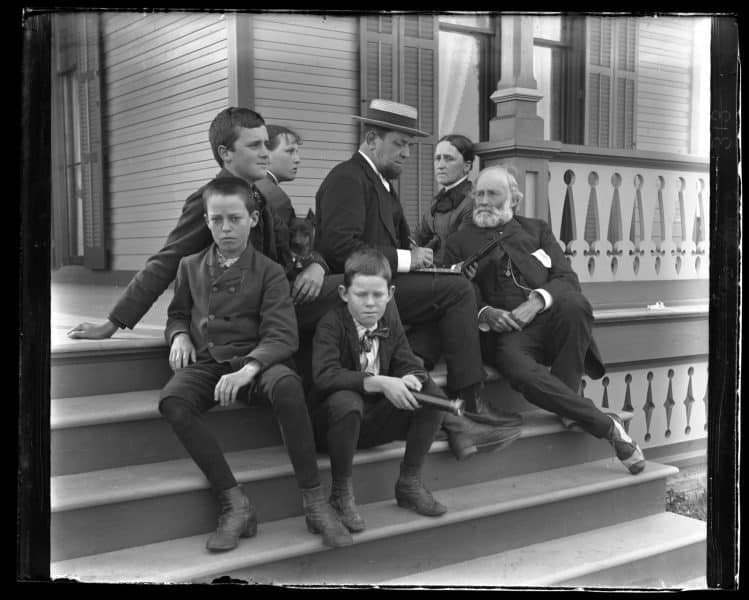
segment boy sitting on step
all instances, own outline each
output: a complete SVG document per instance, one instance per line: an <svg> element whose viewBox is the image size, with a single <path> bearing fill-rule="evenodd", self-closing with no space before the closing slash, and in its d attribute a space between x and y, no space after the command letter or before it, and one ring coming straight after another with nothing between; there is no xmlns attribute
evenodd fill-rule
<svg viewBox="0 0 749 600"><path fill-rule="evenodd" d="M385 256L373 247L353 252L344 264L344 284L338 287L343 303L329 312L318 322L313 341L311 409L318 448L330 455L332 482L330 502L350 532L359 532L366 528L355 503L351 477L355 448L368 448L396 440L406 440L405 452L395 490L398 505L428 516L440 516L448 510L434 498L420 480L420 472L426 455L442 422L443 412L419 404L410 390L444 397L442 390L431 380L410 348L394 302L391 269Z"/></svg>
<svg viewBox="0 0 749 600"><path fill-rule="evenodd" d="M301 493L308 527L323 534L323 543L331 547L352 544L352 538L330 506L320 485L312 429L299 376L287 364L298 345L297 323L284 269L248 244L249 233L259 220L251 186L241 178L225 177L212 180L204 189L205 220L213 238L211 247L180 260L173 300L169 306L165 337L170 347L169 362L175 373L162 391L159 410L169 421L179 439L207 478L219 499L221 510L216 531L208 539L206 546L211 551L231 550L237 546L239 537L252 537L257 531L257 517L254 509L238 484L216 440L202 419L201 414L217 405L228 406L240 397L270 402L279 424Z"/></svg>

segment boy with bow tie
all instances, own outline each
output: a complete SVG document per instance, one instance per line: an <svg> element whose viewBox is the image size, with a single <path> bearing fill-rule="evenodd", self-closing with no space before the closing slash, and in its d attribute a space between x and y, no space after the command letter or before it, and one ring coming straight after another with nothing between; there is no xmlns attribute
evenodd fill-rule
<svg viewBox="0 0 749 600"><path fill-rule="evenodd" d="M430 378L410 348L394 302L390 266L384 255L373 247L353 252L344 264L344 284L338 288L343 303L326 314L318 323L313 343L313 372L314 386L311 396L311 409L317 446L330 455L332 478L331 504L351 533L365 530L365 524L356 507L351 478L355 448L366 448L397 440L406 440L406 448L395 490L398 505L428 516L440 516L448 510L424 487L419 476L426 455L442 423L443 412L419 404L411 390L444 397L444 393Z"/></svg>

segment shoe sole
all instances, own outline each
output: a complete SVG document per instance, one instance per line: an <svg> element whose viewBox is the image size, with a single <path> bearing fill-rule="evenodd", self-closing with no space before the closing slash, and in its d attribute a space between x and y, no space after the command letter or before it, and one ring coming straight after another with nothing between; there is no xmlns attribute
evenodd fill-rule
<svg viewBox="0 0 749 600"><path fill-rule="evenodd" d="M248 523L244 530L240 533L237 539L237 542L232 545L224 547L214 546L210 546L206 542L206 549L212 552L224 552L229 551L235 549L238 545L238 538L249 538L254 537L257 533L257 521L255 520Z"/></svg>
<svg viewBox="0 0 749 600"><path fill-rule="evenodd" d="M409 509L413 510L419 514L424 516L435 517L442 516L447 512L447 508L440 512L425 512L419 511L415 504L411 502L398 498L396 498L397 505L402 508Z"/></svg>
<svg viewBox="0 0 749 600"><path fill-rule="evenodd" d="M508 428L521 426L523 422L522 416L516 419L500 419L469 412L464 412L463 415L473 421L479 423L499 427L504 427Z"/></svg>
<svg viewBox="0 0 749 600"><path fill-rule="evenodd" d="M327 541L323 536L323 544L329 547L339 547L348 546L353 544L353 539L351 539L349 534L349 539L344 541L343 543L334 544L332 543L327 543ZM309 532L315 534L322 535L321 531L318 529L305 517L305 521L307 528Z"/></svg>

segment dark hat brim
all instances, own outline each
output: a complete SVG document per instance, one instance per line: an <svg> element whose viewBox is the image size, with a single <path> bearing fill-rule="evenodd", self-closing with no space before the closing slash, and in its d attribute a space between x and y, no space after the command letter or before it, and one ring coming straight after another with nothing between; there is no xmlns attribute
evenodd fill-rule
<svg viewBox="0 0 749 600"><path fill-rule="evenodd" d="M378 126L387 129L401 132L420 137L429 137L431 134L418 129L408 127L396 124L386 121L378 120L366 117L354 115L351 115L353 119L357 120L361 122Z"/></svg>

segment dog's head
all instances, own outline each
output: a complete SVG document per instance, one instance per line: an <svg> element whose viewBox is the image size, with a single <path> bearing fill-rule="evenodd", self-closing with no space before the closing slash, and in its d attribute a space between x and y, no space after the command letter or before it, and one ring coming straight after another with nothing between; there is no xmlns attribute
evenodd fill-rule
<svg viewBox="0 0 749 600"><path fill-rule="evenodd" d="M310 209L304 219L295 217L290 226L290 248L295 258L301 258L309 256L314 245L315 223L315 217L314 212Z"/></svg>

